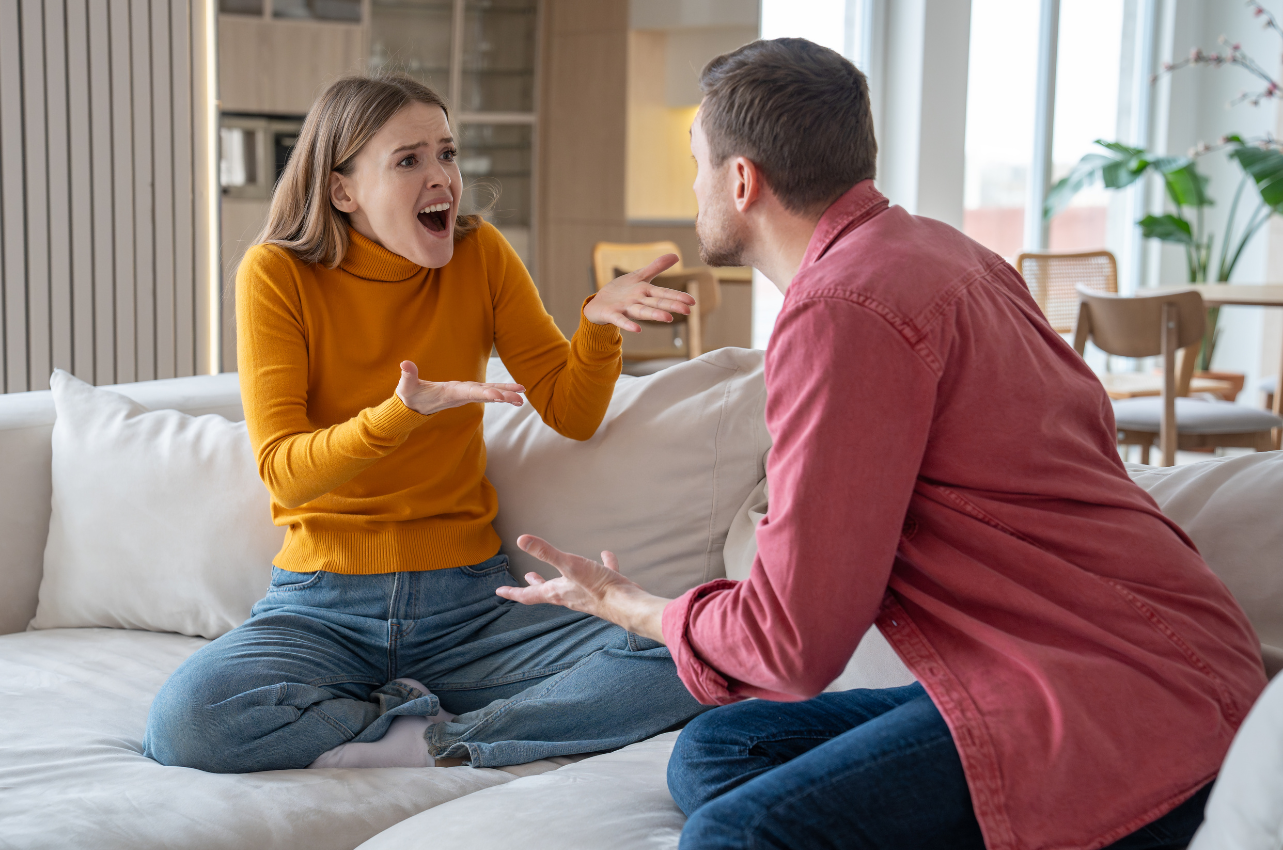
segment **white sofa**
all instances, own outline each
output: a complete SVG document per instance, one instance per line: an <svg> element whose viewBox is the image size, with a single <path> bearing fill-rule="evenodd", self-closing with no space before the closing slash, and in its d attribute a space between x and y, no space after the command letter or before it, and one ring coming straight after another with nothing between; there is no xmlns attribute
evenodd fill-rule
<svg viewBox="0 0 1283 850"><path fill-rule="evenodd" d="M173 481L159 480L163 498L130 491L147 482L146 462L183 449L175 432L216 424L230 440L243 417L235 374L90 389L62 381L63 429L54 437L55 403L50 391L0 396L0 713L0 848L392 848L675 848L683 819L667 794L664 776L674 732L604 755L549 760L504 770L467 768L282 771L232 776L161 766L141 756L141 740L152 695L186 656L248 613L248 604L265 588L276 531L265 518L208 511L222 526L186 529L182 538L163 541L168 551L189 547L182 564L150 563L148 545L176 524L167 510L191 524L190 498L221 502L201 493L215 482L252 480L233 496L255 511L266 503L241 448L211 455ZM487 409L488 473L500 495L499 533L506 541L527 530L589 555L610 546L641 584L670 595L719 575L743 578L753 554L752 528L764 502L765 433L760 352L723 350L647 378L622 377L606 421L593 440L581 444L555 437L528 408ZM1283 647L1283 522L1283 457L1275 452L1172 470L1133 469L1133 473L1188 530L1245 605L1266 641ZM833 688L899 685L912 679L873 629ZM153 443L127 446L112 429L139 423L142 409L223 417L196 421L174 414L143 435ZM90 406L118 406L110 421L84 418ZM225 558L246 551L269 553L244 565ZM182 607L193 599L209 601L196 615ZM617 468L620 456L636 458L624 475ZM202 573L186 564L211 553ZM102 489L106 469L121 483ZM113 460L112 451L148 454ZM515 573L534 565L518 556ZM220 466L239 464L231 479ZM141 404L132 409L112 391ZM51 501L58 506L51 533Z"/></svg>

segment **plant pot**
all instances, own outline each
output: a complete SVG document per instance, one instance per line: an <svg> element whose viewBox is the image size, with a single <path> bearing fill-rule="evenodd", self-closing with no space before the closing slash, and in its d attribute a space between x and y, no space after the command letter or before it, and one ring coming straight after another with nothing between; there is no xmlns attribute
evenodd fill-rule
<svg viewBox="0 0 1283 850"><path fill-rule="evenodd" d="M1196 370L1193 375L1197 377L1226 382L1232 387L1220 394L1223 400L1233 403L1244 387L1246 376L1242 373Z"/></svg>

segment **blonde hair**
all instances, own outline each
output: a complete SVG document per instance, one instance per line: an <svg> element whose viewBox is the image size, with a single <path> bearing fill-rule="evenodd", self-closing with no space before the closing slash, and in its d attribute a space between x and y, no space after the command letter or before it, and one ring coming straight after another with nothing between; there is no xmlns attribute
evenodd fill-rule
<svg viewBox="0 0 1283 850"><path fill-rule="evenodd" d="M310 110L273 195L267 222L255 242L278 245L292 251L305 263L322 263L333 269L342 262L349 245L348 215L334 207L330 199L329 182L331 173L350 174L357 154L389 119L407 105L416 102L441 108L450 120L445 100L430 88L402 73L373 75L353 75L338 80L325 91ZM453 236L457 242L480 227L482 219L477 215L457 215Z"/></svg>

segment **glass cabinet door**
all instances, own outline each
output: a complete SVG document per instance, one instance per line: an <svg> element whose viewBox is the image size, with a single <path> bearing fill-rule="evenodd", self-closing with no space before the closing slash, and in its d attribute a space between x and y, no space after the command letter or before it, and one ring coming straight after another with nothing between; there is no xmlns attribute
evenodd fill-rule
<svg viewBox="0 0 1283 850"><path fill-rule="evenodd" d="M444 98L449 98L453 7L451 0L374 0L371 11L369 64L372 71L391 70L404 71L433 89Z"/></svg>
<svg viewBox="0 0 1283 850"><path fill-rule="evenodd" d="M464 0L465 12L461 84L459 110L466 112L484 112L529 113L534 107L535 50L537 0Z"/></svg>
<svg viewBox="0 0 1283 850"><path fill-rule="evenodd" d="M532 149L533 127L528 124L497 124L463 123L459 129L459 166L464 180L465 192L461 205L462 213L480 213L501 231L527 266L531 263L532 173Z"/></svg>
<svg viewBox="0 0 1283 850"><path fill-rule="evenodd" d="M452 128L459 143L459 163L465 191L461 207L463 213L479 213L501 230L528 267L532 264L533 185L533 153L539 0L373 0L371 8L370 69L405 71L434 89L450 103Z"/></svg>

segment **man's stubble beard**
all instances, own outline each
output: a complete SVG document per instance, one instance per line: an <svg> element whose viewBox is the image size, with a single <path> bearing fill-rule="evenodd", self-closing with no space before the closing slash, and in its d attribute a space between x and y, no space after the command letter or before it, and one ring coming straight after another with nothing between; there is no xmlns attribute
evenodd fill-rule
<svg viewBox="0 0 1283 850"><path fill-rule="evenodd" d="M701 262L710 267L731 267L743 265L743 256L746 241L741 230L729 224L721 209L710 209L704 214L698 215L696 221L696 233L699 245L699 254Z"/></svg>

